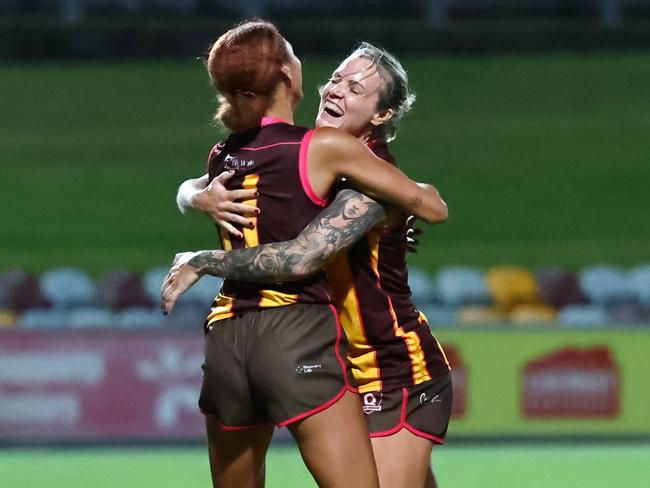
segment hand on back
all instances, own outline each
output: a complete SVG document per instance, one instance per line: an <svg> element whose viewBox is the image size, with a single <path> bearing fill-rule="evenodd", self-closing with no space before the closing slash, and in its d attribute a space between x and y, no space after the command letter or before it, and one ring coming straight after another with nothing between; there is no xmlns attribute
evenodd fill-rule
<svg viewBox="0 0 650 488"><path fill-rule="evenodd" d="M228 190L224 184L236 173L232 171L225 171L210 182L207 187L198 193L193 200L193 207L210 215L213 220L235 237L242 238L244 234L234 226L253 228L254 224L247 218L258 215L260 210L256 207L243 202L257 198L257 191L250 189L242 189Z"/></svg>

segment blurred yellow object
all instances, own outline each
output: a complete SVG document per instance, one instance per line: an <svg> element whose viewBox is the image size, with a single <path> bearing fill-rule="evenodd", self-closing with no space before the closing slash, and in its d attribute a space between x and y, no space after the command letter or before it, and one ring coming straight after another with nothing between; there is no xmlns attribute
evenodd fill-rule
<svg viewBox="0 0 650 488"><path fill-rule="evenodd" d="M532 325L537 324L552 325L556 324L555 320L558 312L552 307L542 304L528 304L516 306L510 313L510 320L516 324L525 325Z"/></svg>
<svg viewBox="0 0 650 488"><path fill-rule="evenodd" d="M0 327L11 327L15 325L17 317L13 311L4 309L0 309Z"/></svg>
<svg viewBox="0 0 650 488"><path fill-rule="evenodd" d="M541 304L538 285L532 272L527 269L513 266L504 266L490 268L486 275L486 279L488 290L497 306L504 311L510 313L517 305L528 304Z"/></svg>
<svg viewBox="0 0 650 488"><path fill-rule="evenodd" d="M505 323L508 319L507 315L494 307L476 306L467 306L460 309L458 313L458 320L460 325L495 325L495 323Z"/></svg>

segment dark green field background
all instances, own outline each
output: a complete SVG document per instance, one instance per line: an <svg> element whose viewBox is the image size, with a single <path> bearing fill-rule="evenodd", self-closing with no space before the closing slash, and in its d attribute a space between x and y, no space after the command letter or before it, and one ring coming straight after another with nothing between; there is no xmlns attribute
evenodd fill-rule
<svg viewBox="0 0 650 488"><path fill-rule="evenodd" d="M436 184L449 204L450 220L442 226L426 228L421 249L411 262L432 271L445 264L473 264L483 266L510 263L532 266L558 264L574 269L601 262L630 265L650 260L650 196L650 55L603 54L586 56L564 55L516 57L403 59L419 97L412 113L405 120L394 150L404 169L415 178ZM3 209L1 214L0 271L17 265L36 272L58 265L76 265L96 274L112 268L144 269L169 262L176 251L215 247L215 237L208 220L199 216L181 217L175 208L175 190L182 179L204 173L206 154L220 136L210 122L215 97L199 60L179 61L13 64L0 64L0 168ZM316 108L316 87L336 65L336 59L303 59L305 97L295 122L310 125Z"/></svg>

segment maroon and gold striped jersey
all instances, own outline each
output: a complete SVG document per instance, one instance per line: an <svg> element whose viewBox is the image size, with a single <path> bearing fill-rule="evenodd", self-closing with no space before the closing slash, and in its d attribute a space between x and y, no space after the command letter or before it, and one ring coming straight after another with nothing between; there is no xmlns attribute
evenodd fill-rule
<svg viewBox="0 0 650 488"><path fill-rule="evenodd" d="M223 250L237 249L294 239L310 221L314 219L328 202L313 192L307 174L307 149L314 131L286 123L278 119L264 118L260 127L238 134L232 134L223 142L216 145L210 153L208 167L210 181L225 170L234 170L235 174L228 182L228 188L256 189L259 196L244 203L260 208L260 214L254 219L255 229L242 228L243 239L232 238L224 229L217 226ZM289 283L263 284L226 279L214 303L205 323L208 328L216 321L261 308L285 306L296 303L331 304L329 289L324 271L303 280Z"/></svg>
<svg viewBox="0 0 650 488"><path fill-rule="evenodd" d="M440 345L432 334L425 317L412 303L406 261L405 223L387 230L372 230L346 253L340 254L327 270L342 324L350 345L349 357L360 392L392 389L410 386L435 378L449 370L448 362ZM385 144L375 143L368 145L378 157L396 164Z"/></svg>

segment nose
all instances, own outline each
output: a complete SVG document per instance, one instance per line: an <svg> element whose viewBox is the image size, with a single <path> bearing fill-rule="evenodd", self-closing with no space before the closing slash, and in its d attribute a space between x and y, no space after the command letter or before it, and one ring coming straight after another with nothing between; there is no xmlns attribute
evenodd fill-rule
<svg viewBox="0 0 650 488"><path fill-rule="evenodd" d="M340 83L330 86L327 95L332 97L335 98L343 98L344 94Z"/></svg>

